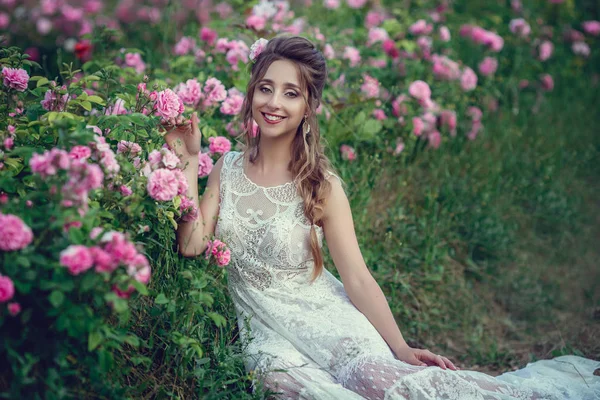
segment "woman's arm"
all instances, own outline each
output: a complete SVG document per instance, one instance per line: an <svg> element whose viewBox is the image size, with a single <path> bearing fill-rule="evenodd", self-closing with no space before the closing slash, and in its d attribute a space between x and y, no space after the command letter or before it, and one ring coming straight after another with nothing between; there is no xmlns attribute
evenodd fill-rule
<svg viewBox="0 0 600 400"><path fill-rule="evenodd" d="M173 120L167 122L163 125L168 131L164 137L170 147L180 159L183 165L183 173L188 183L187 197L191 199L198 208L198 217L192 221L179 221L177 231L177 239L179 252L186 257L193 257L205 252L209 238L214 232L219 209L219 196L220 174L223 161L219 159L209 175L207 186L200 201L198 197L198 154L200 150L201 133L198 126L199 120L195 112L189 121Z"/></svg>
<svg viewBox="0 0 600 400"><path fill-rule="evenodd" d="M330 181L332 188L326 204L323 225L326 242L345 289L352 303L362 312L378 331L398 358L406 362L417 365L436 364L445 369L449 367L455 369L454 365L446 358L432 354L426 350L412 349L405 341L395 321L383 292L367 268L359 248L355 232L349 203L340 182L333 177Z"/></svg>
<svg viewBox="0 0 600 400"><path fill-rule="evenodd" d="M186 222L182 220L178 222L177 237L179 253L186 257L194 257L202 253L206 250L208 241L215 230L219 209L219 196L220 174L223 161L223 156L219 159L213 168L209 176L207 185L200 201L198 195L198 155L191 157L182 159L182 162L185 166L183 172L188 182L188 190L186 194L189 198L193 200L198 209L198 216L196 220Z"/></svg>

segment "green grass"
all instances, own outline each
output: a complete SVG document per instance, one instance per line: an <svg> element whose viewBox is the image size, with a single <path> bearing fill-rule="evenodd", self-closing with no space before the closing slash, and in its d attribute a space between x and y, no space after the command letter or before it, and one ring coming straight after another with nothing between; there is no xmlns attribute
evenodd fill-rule
<svg viewBox="0 0 600 400"><path fill-rule="evenodd" d="M582 85L551 93L536 116L524 109L515 117L507 107L485 121L486 131L475 142L466 142L456 151L430 151L414 164L406 166L390 156L374 160L366 157L356 164L340 167L353 208L358 237L367 264L385 292L401 329L412 343L444 351L468 367L485 366L485 370L504 370L532 359L571 353L599 358L600 350L592 335L587 339L580 337L583 327L598 333L599 322L591 316L600 304L600 275L595 262L600 254L597 249L599 203L596 197L600 173L596 162L600 143L597 133L599 116L592 111L599 102L598 94Z"/></svg>

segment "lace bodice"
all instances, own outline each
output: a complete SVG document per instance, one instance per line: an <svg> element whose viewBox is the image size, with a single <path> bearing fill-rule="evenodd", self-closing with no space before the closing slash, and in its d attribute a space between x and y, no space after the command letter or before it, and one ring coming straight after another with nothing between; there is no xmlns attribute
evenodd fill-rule
<svg viewBox="0 0 600 400"><path fill-rule="evenodd" d="M245 280L258 289L271 288L275 285L281 285L305 282L312 272L313 264L310 243L310 225L303 211L303 203L293 182L271 187L264 187L256 184L249 179L243 170L243 153L231 152L226 155L222 169L220 192L220 211L219 220L232 223L218 223L216 233L231 248L234 274L242 274ZM323 235L322 228L315 225L318 239L321 245ZM240 260L244 260L244 268L237 264Z"/></svg>

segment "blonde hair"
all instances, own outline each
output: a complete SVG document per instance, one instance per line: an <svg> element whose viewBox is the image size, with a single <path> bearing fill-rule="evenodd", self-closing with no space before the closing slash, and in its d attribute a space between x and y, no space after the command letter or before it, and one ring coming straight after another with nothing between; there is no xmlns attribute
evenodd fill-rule
<svg viewBox="0 0 600 400"><path fill-rule="evenodd" d="M327 77L326 62L321 52L317 50L313 43L302 37L285 35L270 39L265 49L261 52L251 70L251 76L242 108L242 114L244 129L243 135L249 162L254 163L259 155L260 130L256 135L252 135L253 118L252 107L254 93L256 86L266 73L272 62L279 60L288 60L294 63L298 69L302 88L309 94L305 100L308 108L307 121L310 125L310 134L304 135L301 123L293 140L291 149L292 157L288 168L294 177L299 195L303 198L305 216L311 224L310 235L310 243L314 264L311 282L319 276L323 269L323 256L314 225L321 226L324 212L325 201L331 190L331 186L326 176L334 171L330 162L324 153L324 145L321 141L316 112L321 100L323 88Z"/></svg>

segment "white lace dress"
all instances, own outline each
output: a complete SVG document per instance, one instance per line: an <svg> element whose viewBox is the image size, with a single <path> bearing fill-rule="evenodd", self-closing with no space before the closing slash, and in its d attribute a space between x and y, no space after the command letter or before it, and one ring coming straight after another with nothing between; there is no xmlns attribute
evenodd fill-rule
<svg viewBox="0 0 600 400"><path fill-rule="evenodd" d="M479 372L443 370L437 367L419 367L410 365L396 359L383 339L366 317L351 303L340 281L326 270L313 284L308 284L313 269L309 241L309 225L303 213L302 201L292 182L273 187L262 187L252 182L244 173L241 152L230 152L225 156L220 178L220 208L216 235L229 245L232 255L228 270L228 287L236 308L241 337L248 353L246 367L260 374L265 385L278 393L277 398L288 399L570 399L600 399L600 377L593 376L593 370L600 367L599 362L573 356L566 356L534 363L521 370L495 378ZM318 237L322 243L323 231L317 226Z"/></svg>

